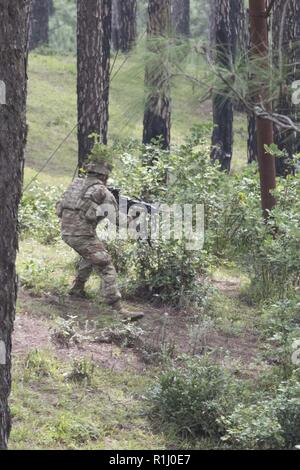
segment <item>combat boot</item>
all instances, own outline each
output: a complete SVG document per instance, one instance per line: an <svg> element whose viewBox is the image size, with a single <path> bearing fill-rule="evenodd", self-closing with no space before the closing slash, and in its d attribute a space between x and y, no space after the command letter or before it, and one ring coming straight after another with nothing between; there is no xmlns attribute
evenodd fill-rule
<svg viewBox="0 0 300 470"><path fill-rule="evenodd" d="M70 291L69 292L69 296L80 299L86 299L87 297L86 293L84 289L86 284L81 281L77 280L76 279Z"/></svg>
<svg viewBox="0 0 300 470"><path fill-rule="evenodd" d="M112 309L116 311L122 318L124 321L129 322L134 322L140 320L144 317L144 313L142 312L130 312L125 309L124 308L121 302L122 301L118 301L111 305Z"/></svg>

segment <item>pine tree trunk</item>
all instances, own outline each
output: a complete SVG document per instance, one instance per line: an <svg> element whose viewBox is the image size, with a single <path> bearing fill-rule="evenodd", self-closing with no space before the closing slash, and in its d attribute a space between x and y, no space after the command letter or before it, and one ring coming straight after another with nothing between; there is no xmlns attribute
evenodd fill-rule
<svg viewBox="0 0 300 470"><path fill-rule="evenodd" d="M31 0L32 2L31 12L30 29L30 42L29 46L30 50L34 49L42 45L47 45L49 41L49 17L53 12L54 7L53 0Z"/></svg>
<svg viewBox="0 0 300 470"><path fill-rule="evenodd" d="M213 7L214 14L212 28L213 45L215 50L215 61L217 65L231 70L234 60L236 51L237 31L236 26L234 27L234 18L238 9L232 7L233 3L229 0L214 0ZM212 161L220 161L222 170L230 172L233 149L233 107L232 100L226 96L226 89L224 94L215 93L213 97L213 116L214 128L212 136L212 151L211 155Z"/></svg>
<svg viewBox="0 0 300 470"><path fill-rule="evenodd" d="M171 23L171 0L149 0L148 11L149 15L147 33L148 60L146 65L145 78L146 95L144 117L143 144L151 143L153 139L161 139L161 145L163 149L169 149L170 145L171 113L171 104L168 65L168 39Z"/></svg>
<svg viewBox="0 0 300 470"><path fill-rule="evenodd" d="M241 63L245 63L247 56L249 45L249 26L248 22L246 18L246 10L244 0L237 0L231 4L231 8L232 40L234 44L234 61L238 60L240 64ZM234 104L234 110L240 112L245 112L245 107L243 103L236 101Z"/></svg>
<svg viewBox="0 0 300 470"><path fill-rule="evenodd" d="M250 164L255 161L257 161L257 144L256 123L256 119L254 113L250 115L248 115L248 138L247 145L248 159L248 163Z"/></svg>
<svg viewBox="0 0 300 470"><path fill-rule="evenodd" d="M176 34L186 36L190 36L190 0L172 0L172 17L173 27Z"/></svg>
<svg viewBox="0 0 300 470"><path fill-rule="evenodd" d="M112 37L113 47L115 50L119 50L125 53L130 51L133 47L135 43L136 39L137 31L137 0L113 0L112 7Z"/></svg>
<svg viewBox="0 0 300 470"><path fill-rule="evenodd" d="M256 130L256 118L254 113L250 114L248 110L247 120L248 126L247 154L248 165L254 162L254 161L258 161L257 133ZM249 16L247 14L245 24L245 54L250 55L253 47L251 42L250 27ZM250 69L248 79L251 83L251 71Z"/></svg>
<svg viewBox="0 0 300 470"><path fill-rule="evenodd" d="M300 122L300 115L299 106L293 104L291 98L291 87L293 82L300 79L300 4L298 0L284 0L281 6L274 9L272 28L273 32L273 57L274 63L281 73L281 85L278 98L274 104L275 112L289 117L295 122ZM300 134L289 130L288 132L274 126L274 139L280 150L286 150L287 158L276 158L276 170L278 176L285 176L293 171L292 159L294 155L300 151L300 146L299 142Z"/></svg>
<svg viewBox="0 0 300 470"><path fill-rule="evenodd" d="M1 225L0 238L0 449L6 449L10 432L11 422L8 404L8 399L11 387L11 340L15 313L17 290L17 280L15 267L16 255L18 247L17 217L22 188L24 157L24 150L26 138L26 75L27 49L29 25L29 2L22 0L0 0L0 79L6 86L6 104L0 104L0 221Z"/></svg>
<svg viewBox="0 0 300 470"><path fill-rule="evenodd" d="M91 151L93 145L93 141L89 136L94 133L99 135L101 143L107 144L107 140L109 113L109 91L110 69L110 49L111 27L111 12L112 4L111 0L77 0L78 14L77 37L77 51L78 51L77 62L78 128L78 156L79 168L81 168L83 163L88 157Z"/></svg>

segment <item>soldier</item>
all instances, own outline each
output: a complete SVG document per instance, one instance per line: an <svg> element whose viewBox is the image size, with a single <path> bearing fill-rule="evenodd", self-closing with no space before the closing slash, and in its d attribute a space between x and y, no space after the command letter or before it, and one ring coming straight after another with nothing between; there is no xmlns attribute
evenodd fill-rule
<svg viewBox="0 0 300 470"><path fill-rule="evenodd" d="M96 230L98 223L106 217L98 215L101 211L101 206L111 204L118 210L118 205L115 199L106 186L110 174L113 166L102 158L91 162L86 167L87 177L75 179L63 196L62 200L57 203L57 214L61 221L62 239L81 256L77 271L77 275L69 295L79 298L85 298L85 285L94 269L102 277L102 288L105 301L126 320L134 321L143 318L143 313L131 313L124 310L121 301L121 294L117 285L117 275L111 257L107 251L105 245L97 236Z"/></svg>

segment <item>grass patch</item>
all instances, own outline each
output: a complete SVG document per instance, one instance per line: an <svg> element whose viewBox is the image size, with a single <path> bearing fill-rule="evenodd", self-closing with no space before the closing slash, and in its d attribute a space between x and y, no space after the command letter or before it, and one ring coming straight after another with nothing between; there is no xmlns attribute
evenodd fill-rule
<svg viewBox="0 0 300 470"><path fill-rule="evenodd" d="M67 380L71 373L75 374L74 362L62 362L45 351L35 351L26 356L14 358L14 380L11 401L13 420L13 428L10 441L10 449L124 449L128 450L166 448L169 438L159 433L154 435L145 415L145 405L143 396L152 378L138 374L115 372L94 367L92 374L93 381ZM76 370L85 375L90 369L76 364Z"/></svg>

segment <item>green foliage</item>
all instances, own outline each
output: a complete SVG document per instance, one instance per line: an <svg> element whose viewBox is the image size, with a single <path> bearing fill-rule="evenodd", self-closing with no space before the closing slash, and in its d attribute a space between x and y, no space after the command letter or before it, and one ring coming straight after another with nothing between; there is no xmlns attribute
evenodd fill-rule
<svg viewBox="0 0 300 470"><path fill-rule="evenodd" d="M232 446L236 448L253 449L277 449L284 446L284 440L282 434L282 430L277 418L275 411L267 402L253 405L246 407L242 404L238 405L233 413L228 418L224 418L223 422L227 429L227 433L224 439Z"/></svg>
<svg viewBox="0 0 300 470"><path fill-rule="evenodd" d="M50 292L58 295L62 300L67 294L69 286L69 280L65 271L59 275L56 272L57 266L46 258L39 259L36 257L32 257L23 263L20 269L20 281L22 286L31 290L35 295L46 294Z"/></svg>
<svg viewBox="0 0 300 470"><path fill-rule="evenodd" d="M214 365L205 359L194 358L186 360L183 367L176 368L172 367L161 375L156 386L151 393L151 401L153 405L152 413L154 418L166 424L174 426L177 433L185 435L200 436L207 436L213 438L221 436L224 431L223 425L219 418L232 407L234 398L233 397L234 391L233 380L225 369L217 365Z"/></svg>
<svg viewBox="0 0 300 470"><path fill-rule="evenodd" d="M55 210L55 205L61 196L62 188L51 186L44 186L38 183L34 183L24 194L21 202L21 206L19 212L19 226L22 237L32 237L45 244L54 243L60 238L60 231L59 222Z"/></svg>
<svg viewBox="0 0 300 470"><path fill-rule="evenodd" d="M27 381L30 379L41 379L47 377L55 377L57 374L57 366L56 362L52 360L47 354L38 350L31 350L27 355L25 359L24 370L24 380Z"/></svg>
<svg viewBox="0 0 300 470"><path fill-rule="evenodd" d="M72 368L71 372L66 376L67 380L78 383L85 383L89 385L92 383L93 378L95 370L95 363L92 361L85 358L81 359L76 359L73 361Z"/></svg>
<svg viewBox="0 0 300 470"><path fill-rule="evenodd" d="M250 405L239 404L231 415L222 420L227 430L224 440L228 442L231 446L247 449L265 449L292 448L300 442L300 387L299 380L294 377L288 381L281 383L274 398L261 400L257 403Z"/></svg>
<svg viewBox="0 0 300 470"><path fill-rule="evenodd" d="M142 338L145 332L140 328L133 324L118 324L113 327L108 327L101 330L100 334L96 337L95 341L101 343L112 343L117 345L120 347L134 348L141 346L142 342Z"/></svg>
<svg viewBox="0 0 300 470"><path fill-rule="evenodd" d="M252 287L248 295L254 300L262 300L270 297L285 298L299 283L300 261L300 233L299 229L300 223L300 179L299 175L279 181L275 195L277 200L277 206L273 209L267 224L262 220L259 198L257 176L251 175L251 169L236 179L235 187L227 208L227 232L230 243L228 256L234 256L252 279Z"/></svg>
<svg viewBox="0 0 300 470"><path fill-rule="evenodd" d="M154 203L157 202L169 204L205 204L205 221L209 231L205 241L204 250L201 250L201 242L198 250L191 251L187 244L188 240L185 236L180 240L176 239L175 234L176 228L171 226L171 240L160 239L152 242L152 247L140 242L136 243L124 244L122 250L115 253L115 260L120 272L126 274L127 282L131 290L156 299L178 305L194 296L199 284L197 280L207 269L215 263L215 258L210 247L218 237L217 230L219 223L219 215L223 207L222 201L223 197L222 193L229 179L215 167L210 164L209 155L209 147L206 139L211 127L205 124L193 129L189 144L182 146L171 154L160 149L159 145L149 145L143 146L130 142L127 147L121 146L116 146L116 152L121 152L120 160L115 176L116 184L123 189L123 193ZM162 214L161 226L163 224L164 214Z"/></svg>
<svg viewBox="0 0 300 470"><path fill-rule="evenodd" d="M67 318L58 318L52 332L51 336L51 340L59 346L64 348L68 348L71 346L80 344L83 339L78 330L79 330L78 324L78 320L76 316L70 316Z"/></svg>
<svg viewBox="0 0 300 470"><path fill-rule="evenodd" d="M176 430L178 434L189 435L194 438L207 436L216 441L220 439L225 447L237 449L265 449L292 448L300 442L300 393L299 370L295 370L292 376L286 381L282 382L273 390L269 388L257 390L251 382L239 381L233 378L227 370L210 362L205 358L188 358L178 367L173 366L165 371L157 380L155 387L151 390L150 399L152 405L151 414L154 421Z"/></svg>
<svg viewBox="0 0 300 470"><path fill-rule="evenodd" d="M49 47L51 52L58 54L75 54L76 48L76 23L77 13L75 0L54 0L54 15L50 17L49 32Z"/></svg>
<svg viewBox="0 0 300 470"><path fill-rule="evenodd" d="M263 320L262 327L265 338L265 358L270 362L277 365L278 373L285 379L289 378L295 368L292 360L292 356L295 350L294 345L296 341L300 342L300 309L299 294L294 297L278 301L272 304L265 306L262 311L262 316Z"/></svg>

